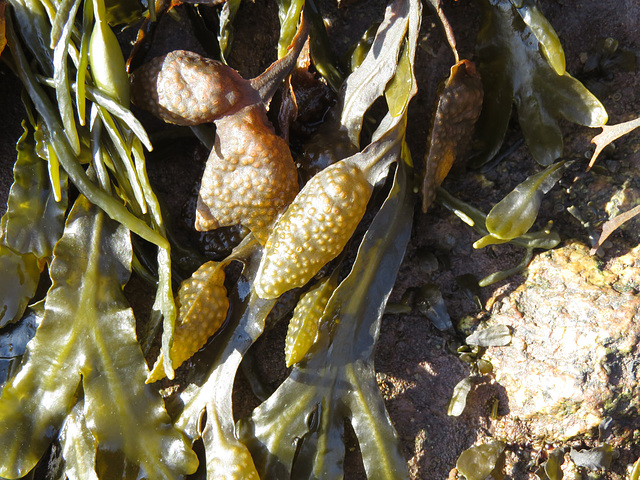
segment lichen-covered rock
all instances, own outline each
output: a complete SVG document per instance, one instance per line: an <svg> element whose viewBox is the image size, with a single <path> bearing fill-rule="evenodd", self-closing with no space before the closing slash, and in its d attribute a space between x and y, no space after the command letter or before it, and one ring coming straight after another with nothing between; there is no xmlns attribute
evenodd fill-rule
<svg viewBox="0 0 640 480"><path fill-rule="evenodd" d="M636 282L640 272L640 247L633 253L614 260L602 270L597 259L589 255L589 247L578 243L570 243L564 247L541 254L530 265L525 283L508 296L494 304L490 324L506 324L514 330L511 346L489 348L486 355L494 366L496 381L507 391L509 413L496 426L507 439L517 440L524 419L528 434L548 442L563 441L572 437L589 434L606 417L621 418L629 415L632 423L640 427L637 412L640 387L637 382L637 365L640 360L636 346L640 337L640 298L625 284Z"/></svg>
<svg viewBox="0 0 640 480"><path fill-rule="evenodd" d="M299 189L296 167L286 142L274 133L262 105L254 105L243 109L232 116L225 116L216 122L217 131L215 144L209 156L202 179L198 200L195 226L198 231L208 231L219 227L240 224L250 229L263 244L267 240L267 229L276 217L295 197Z"/></svg>
<svg viewBox="0 0 640 480"><path fill-rule="evenodd" d="M305 285L324 265L333 259L342 251L365 213L372 189L364 174L358 167L343 161L328 167L312 178L277 221L271 234L268 239L255 281L256 292L262 298L276 298L288 290Z"/></svg>

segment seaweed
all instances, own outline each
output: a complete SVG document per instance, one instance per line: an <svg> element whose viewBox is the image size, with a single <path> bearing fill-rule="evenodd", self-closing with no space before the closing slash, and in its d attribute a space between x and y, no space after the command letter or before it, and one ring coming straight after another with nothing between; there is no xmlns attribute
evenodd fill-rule
<svg viewBox="0 0 640 480"><path fill-rule="evenodd" d="M471 164L480 166L492 159L501 147L511 115L513 103L516 105L520 127L532 155L540 165L547 167L562 155L563 137L559 123L560 118L586 126L599 127L607 123L608 115L600 101L564 69L564 55L556 34L538 10L535 2L530 0L519 2L508 0L492 1L480 0L484 15L483 25L478 36L477 50L479 62L478 66L485 92L482 112L478 121L476 133L479 140L475 146L477 153Z"/></svg>
<svg viewBox="0 0 640 480"><path fill-rule="evenodd" d="M144 384L147 367L135 334L135 320L121 289L129 278L132 251L127 229L110 219L83 197L79 197L67 220L63 236L56 244L50 268L52 286L47 296L44 317L33 339L28 345L18 374L7 382L0 398L0 444L4 453L0 473L3 477L18 478L29 472L40 458L69 414L80 415L74 407L79 397L85 399L82 415L91 433L94 457L98 448L124 453L125 457L139 467L141 472L154 478L177 478L196 469L197 460L181 433L172 426L157 392ZM174 454L161 463L156 460L168 449Z"/></svg>

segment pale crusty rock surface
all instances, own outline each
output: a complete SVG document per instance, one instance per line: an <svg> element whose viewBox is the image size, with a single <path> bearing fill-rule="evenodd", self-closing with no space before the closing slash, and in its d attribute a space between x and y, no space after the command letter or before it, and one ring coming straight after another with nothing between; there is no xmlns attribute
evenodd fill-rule
<svg viewBox="0 0 640 480"><path fill-rule="evenodd" d="M519 441L519 429L514 428L515 423L526 421L528 434L551 443L566 441L575 437L593 435L594 429L609 415L617 418L635 415L640 389L636 379L640 372L636 346L640 335L640 297L624 288L631 282L636 282L640 271L640 259L637 248L602 268L598 259L589 255L589 248L576 241L554 250L540 254L531 262L525 282L507 297L496 301L488 325L505 324L513 329L513 343L506 347L490 347L486 355L495 367L495 381L507 391L509 412L496 426L496 435L503 434L509 441Z"/></svg>

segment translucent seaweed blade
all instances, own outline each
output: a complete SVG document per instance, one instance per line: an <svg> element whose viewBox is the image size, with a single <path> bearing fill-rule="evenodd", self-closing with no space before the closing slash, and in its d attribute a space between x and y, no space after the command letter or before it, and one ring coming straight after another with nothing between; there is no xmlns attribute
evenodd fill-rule
<svg viewBox="0 0 640 480"><path fill-rule="evenodd" d="M524 235L534 224L544 195L553 187L562 176L567 166L567 162L559 162L538 173L529 177L492 208L486 219L486 227L488 232L495 237L502 240L509 240Z"/></svg>
<svg viewBox="0 0 640 480"><path fill-rule="evenodd" d="M60 39L64 34L64 30L70 19L73 21L73 19L77 10L77 0L63 0L58 3L55 16L52 23L51 33L50 48L54 49Z"/></svg>
<svg viewBox="0 0 640 480"><path fill-rule="evenodd" d="M7 20L7 32L8 44L17 67L18 74L29 94L37 110L42 116L50 133L53 146L62 166L71 180L81 193L87 197L89 201L103 209L110 217L118 221L143 238L164 248L168 246L167 240L152 229L142 220L132 214L118 201L103 191L90 180L68 143L58 113L54 108L33 73L21 47L9 15Z"/></svg>
<svg viewBox="0 0 640 480"><path fill-rule="evenodd" d="M14 169L14 182L9 193L7 205L5 240L6 245L23 254L32 253L37 257L43 259L51 257L54 246L62 234L67 203L66 173L62 172L65 182L57 187L62 191L60 201L56 201L53 194L47 173L47 163L36 154L36 148L34 142L34 136L27 126L26 122L23 122L24 133L17 142L16 148L18 153Z"/></svg>
<svg viewBox="0 0 640 480"><path fill-rule="evenodd" d="M508 125L513 101L517 106L519 122L528 146L535 160L542 166L548 166L562 155L563 141L559 120L563 118L575 123L593 126L602 125L607 119L606 111L598 99L579 82L565 72L560 76L541 51L541 45L510 0L481 0L484 14L483 26L478 35L478 49L479 67L485 93L483 108L478 124L477 132L479 152L472 166L479 166L493 158L500 148ZM560 68L561 45L551 42L547 47L555 59L553 64ZM550 34L548 30L544 41L550 41Z"/></svg>
<svg viewBox="0 0 640 480"><path fill-rule="evenodd" d="M403 44L409 23L411 1L407 0L396 0L387 7L384 20L380 26L369 52L360 66L345 81L342 87L344 102L340 122L346 129L352 144L359 146L363 115L378 97L382 95L389 81L396 71L400 51Z"/></svg>
<svg viewBox="0 0 640 480"><path fill-rule="evenodd" d="M143 384L147 368L135 334L135 320L122 291L130 275L131 247L127 229L106 217L103 212L80 196L69 215L64 235L56 245L50 271L52 286L47 296L44 318L34 338L29 345L18 374L9 381L0 398L0 447L5 454L0 475L15 478L25 475L39 459L75 403L78 386L82 380L85 401L84 416L92 435L103 447L116 452L121 451L128 461L136 464L151 478L177 478L195 470L197 461L182 435L171 426L160 396ZM173 454L161 463L156 461L167 450Z"/></svg>
<svg viewBox="0 0 640 480"><path fill-rule="evenodd" d="M555 31L550 23L542 14L534 3L526 1L521 6L516 8L523 20L535 35L547 60L557 75L563 75L566 69L565 56L559 39Z"/></svg>
<svg viewBox="0 0 640 480"><path fill-rule="evenodd" d="M206 471L210 477L229 479L241 478L252 479L258 478L249 450L236 438L233 414L232 393L237 370L245 354L264 329L265 319L275 304L275 300L262 300L250 290L250 284L255 276L262 251L250 246L244 272L237 288L237 294L245 298L244 302L235 303L229 323L218 339L221 347L215 354L209 375L201 387L191 397L187 391L183 397L185 408L175 424L194 440L202 436L204 443L207 461ZM207 421L203 432L199 426L205 409L207 413Z"/></svg>
<svg viewBox="0 0 640 480"><path fill-rule="evenodd" d="M362 241L351 272L335 291L324 311L322 325L332 325L321 330L319 341L311 350L309 360L295 366L291 374L274 394L238 425L240 438L250 449L262 478L289 478L293 468L308 470L310 479L331 471L334 477L341 476L344 446L340 433L345 418L350 418L358 436L368 477L374 479L389 479L408 478L407 466L398 446L398 439L387 415L373 373L371 356L378 335L381 317L409 238L412 220L413 193L409 187L407 166L403 163L398 169L393 187ZM296 459L296 451L304 452L304 456ZM319 417L312 422L314 415Z"/></svg>
<svg viewBox="0 0 640 480"><path fill-rule="evenodd" d="M504 462L504 455L505 443L501 441L494 441L489 443L480 445L473 446L466 450L459 456L456 467L460 473L464 475L467 480L483 480L493 474L495 479L501 472ZM494 471L499 468L499 471Z"/></svg>
<svg viewBox="0 0 640 480"><path fill-rule="evenodd" d="M337 62L331 49L330 42L323 19L313 0L305 0L305 16L308 15L310 19L310 31L309 42L311 58L316 69L332 89L337 92L342 84L344 79L342 72L337 68Z"/></svg>
<svg viewBox="0 0 640 480"><path fill-rule="evenodd" d="M130 185L136 202L141 213L144 214L147 212L147 204L142 190L142 186L133 161L131 151L110 114L106 110L99 106L98 113L118 155L116 158L112 158L113 162L118 161L126 173L126 177Z"/></svg>
<svg viewBox="0 0 640 480"><path fill-rule="evenodd" d="M157 259L158 267L158 281L155 300L152 309L152 322L158 323L162 318L163 324L162 346L163 365L168 377L173 379L173 362L171 354L177 311L174 300L172 284L171 259L171 249L168 242L166 248L158 247ZM155 230L166 239L166 232L162 216L160 204L151 186L146 169L146 162L142 145L138 139L134 138L132 144L132 151L136 172L141 185L145 200L150 212Z"/></svg>
<svg viewBox="0 0 640 480"><path fill-rule="evenodd" d="M26 46L33 54L37 60L40 67L45 75L52 75L53 52L49 47L51 26L46 13L40 0L11 0L8 2L14 12L21 36L25 39ZM8 30L6 34L9 43L9 34Z"/></svg>
<svg viewBox="0 0 640 480"><path fill-rule="evenodd" d="M29 253L22 255L0 243L0 271L4 273L0 278L0 328L17 321L21 318L30 300L35 295L40 275L40 270L37 259L33 254Z"/></svg>
<svg viewBox="0 0 640 480"><path fill-rule="evenodd" d="M93 5L91 0L86 0L83 4L83 25L79 55L79 63L76 70L75 88L76 108L80 125L85 125L85 107L86 103L85 92L86 87L85 82L87 74L87 69L89 62L89 43L93 26Z"/></svg>
<svg viewBox="0 0 640 480"><path fill-rule="evenodd" d="M68 480L99 480L96 471L95 458L97 446L95 439L87 426L83 411L84 407L84 403L81 399L72 409L70 413L67 417L61 429L58 439L62 448L62 453L64 461L64 472Z"/></svg>
<svg viewBox="0 0 640 480"><path fill-rule="evenodd" d="M72 0L71 2L67 1L63 3L71 3L71 5L59 38L55 44L53 61L54 73L53 77L56 89L56 96L61 119L64 127L64 131L69 141L69 144L76 156L80 154L80 143L75 120L75 110L72 100L69 75L68 74L68 61L67 54L71 33L74 23L75 16L80 4L80 0ZM57 18L64 12L58 12L55 18ZM56 32L52 30L52 36Z"/></svg>
<svg viewBox="0 0 640 480"><path fill-rule="evenodd" d="M224 3L221 11L219 20L220 24L218 38L220 49L221 59L226 65L230 52L231 46L233 39L233 27L232 23L239 8L240 4L240 0L229 0Z"/></svg>
<svg viewBox="0 0 640 480"><path fill-rule="evenodd" d="M278 43L278 58L284 57L297 31L300 16L305 3L304 0L277 0L278 8L278 14L280 22L280 35Z"/></svg>
<svg viewBox="0 0 640 480"><path fill-rule="evenodd" d="M27 311L15 325L8 326L0 331L0 395L7 380L14 375L25 351L28 343L33 337L42 319L43 313L39 307L43 306L43 302L39 302Z"/></svg>
<svg viewBox="0 0 640 480"><path fill-rule="evenodd" d="M133 114L130 110L111 97L100 90L89 86L85 86L87 98L97 104L119 120L121 124L125 125L133 132L149 151L154 150L151 142L144 128L140 122Z"/></svg>

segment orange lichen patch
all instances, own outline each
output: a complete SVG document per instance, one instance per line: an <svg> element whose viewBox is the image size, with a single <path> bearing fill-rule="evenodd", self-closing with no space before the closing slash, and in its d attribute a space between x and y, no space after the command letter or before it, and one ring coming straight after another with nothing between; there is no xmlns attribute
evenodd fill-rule
<svg viewBox="0 0 640 480"><path fill-rule="evenodd" d="M182 125L195 125L212 122L221 116L256 101L255 94L251 89L248 82L234 70L219 62L188 51L177 50L160 57L155 58L135 71L131 77L131 91L133 104L147 110L167 122Z"/></svg>
<svg viewBox="0 0 640 480"><path fill-rule="evenodd" d="M309 181L277 222L266 244L264 253L255 282L256 291L261 298L276 298L288 290L304 285L328 262L335 258L342 250L352 235L365 212L372 188L359 168L343 161L330 166L318 174Z"/></svg>
<svg viewBox="0 0 640 480"><path fill-rule="evenodd" d="M188 359L204 345L209 337L217 331L225 320L229 306L226 289L224 285L225 274L220 264L216 262L206 262L193 275L181 285L176 302L178 310L178 315L171 352L173 368L177 368ZM146 382L151 383L164 378L166 374L163 365L163 357L161 353Z"/></svg>
<svg viewBox="0 0 640 480"><path fill-rule="evenodd" d="M231 116L226 116L216 122L217 130L216 141L208 159L201 183L196 216L196 230L203 231L238 224L246 225L263 244L268 236L267 230L278 215L295 197L299 189L296 167L286 142L274 133L262 105L255 105L244 109Z"/></svg>

